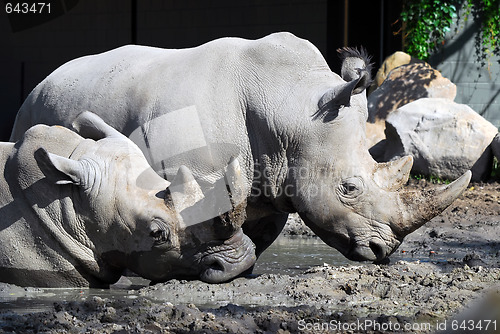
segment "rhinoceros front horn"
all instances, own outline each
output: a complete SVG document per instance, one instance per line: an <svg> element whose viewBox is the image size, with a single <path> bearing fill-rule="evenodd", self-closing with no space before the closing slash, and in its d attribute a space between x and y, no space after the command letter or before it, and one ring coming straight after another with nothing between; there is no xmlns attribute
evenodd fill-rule
<svg viewBox="0 0 500 334"><path fill-rule="evenodd" d="M232 202L233 206L239 205L246 200L246 189L244 180L239 162L237 158L231 157L226 170L225 176L225 180Z"/></svg>
<svg viewBox="0 0 500 334"><path fill-rule="evenodd" d="M220 223L227 227L232 227L232 231L235 231L242 226L246 218L246 186L238 159L234 157L231 157L225 173L225 181L232 207L230 211L226 212L219 216Z"/></svg>
<svg viewBox="0 0 500 334"><path fill-rule="evenodd" d="M431 219L439 214L447 208L454 200L458 198L467 187L470 181L472 173L468 171L459 178L450 184L435 188L430 190L420 191L413 191L404 190L399 192L399 199L401 200L402 218L397 228L402 236L404 236L414 231Z"/></svg>

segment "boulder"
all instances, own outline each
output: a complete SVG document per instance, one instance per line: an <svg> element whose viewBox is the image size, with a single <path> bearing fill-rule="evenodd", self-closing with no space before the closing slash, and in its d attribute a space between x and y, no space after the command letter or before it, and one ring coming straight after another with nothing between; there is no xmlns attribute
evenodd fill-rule
<svg viewBox="0 0 500 334"><path fill-rule="evenodd" d="M366 122L366 134L367 146L373 158L377 161L381 161L384 155L385 131L385 121L377 119L374 123Z"/></svg>
<svg viewBox="0 0 500 334"><path fill-rule="evenodd" d="M456 95L456 87L449 79L445 78L436 70L426 63L414 63L400 66L392 70L380 87L375 90L372 94L368 96L368 111L369 115L368 119L372 124L377 119L386 119L389 113L404 105L421 98L445 98L453 101Z"/></svg>
<svg viewBox="0 0 500 334"><path fill-rule="evenodd" d="M414 159L412 173L430 176L436 176L443 179L454 179L470 169L473 174L472 179L476 181L488 178L491 172L492 156L490 145L498 132L497 128L478 114L467 105L456 103L448 99L438 98L423 98L405 105L390 114L386 120L386 138L384 160L388 161L406 155L412 155Z"/></svg>
<svg viewBox="0 0 500 334"><path fill-rule="evenodd" d="M397 51L391 55L386 58L381 66L378 70L372 85L370 88L370 93L380 86L384 81L388 75L394 68L411 63L422 62L422 61L416 58L412 57L406 53L401 51Z"/></svg>

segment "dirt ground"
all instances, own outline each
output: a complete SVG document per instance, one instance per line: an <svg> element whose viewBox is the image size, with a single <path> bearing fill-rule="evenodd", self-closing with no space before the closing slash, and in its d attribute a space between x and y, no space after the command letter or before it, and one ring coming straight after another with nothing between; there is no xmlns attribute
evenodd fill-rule
<svg viewBox="0 0 500 334"><path fill-rule="evenodd" d="M387 264L360 263L356 265L336 267L328 264L311 268L299 275L264 274L257 277L243 277L224 284L208 284L197 281L172 281L135 290L131 287L126 298L91 296L71 301L57 301L47 311L23 314L7 310L0 311L0 333L255 333L435 333L497 333L500 329L500 183L478 183L471 185L463 195L442 214L409 236L397 251L407 257L408 261L392 261ZM10 296L31 296L36 299L39 289L25 289L4 284L0 286L0 301ZM311 233L297 218L291 218L284 234L289 235L302 235L310 237ZM434 186L423 180L411 180L411 186L421 188Z"/></svg>

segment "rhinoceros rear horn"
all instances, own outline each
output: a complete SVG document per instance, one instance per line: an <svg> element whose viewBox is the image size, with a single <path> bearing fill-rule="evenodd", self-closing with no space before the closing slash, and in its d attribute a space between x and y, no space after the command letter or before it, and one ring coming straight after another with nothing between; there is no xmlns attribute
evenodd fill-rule
<svg viewBox="0 0 500 334"><path fill-rule="evenodd" d="M111 137L115 137L120 138L125 136L109 125L102 119L97 115L89 111L84 111L76 117L72 124L72 128L80 135L85 138L89 138L95 140L99 140L105 138Z"/></svg>
<svg viewBox="0 0 500 334"><path fill-rule="evenodd" d="M202 190L189 169L184 165L179 168L174 179L167 189L165 200L167 202L172 202L176 211L180 212L186 208L192 206L199 201L204 198Z"/></svg>
<svg viewBox="0 0 500 334"><path fill-rule="evenodd" d="M374 173L374 180L378 186L386 190L391 191L396 191L403 187L407 183L413 163L413 156L405 156L400 159L384 163L377 163Z"/></svg>
<svg viewBox="0 0 500 334"><path fill-rule="evenodd" d="M472 173L468 171L459 178L450 184L421 192L413 191L402 191L398 194L401 200L401 206L403 217L398 228L403 236L412 232L442 212L456 199L460 196L467 187L470 181Z"/></svg>

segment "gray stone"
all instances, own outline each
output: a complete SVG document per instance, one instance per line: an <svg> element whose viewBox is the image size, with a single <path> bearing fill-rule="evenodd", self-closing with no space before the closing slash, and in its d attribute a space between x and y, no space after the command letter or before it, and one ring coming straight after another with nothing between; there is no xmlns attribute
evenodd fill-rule
<svg viewBox="0 0 500 334"><path fill-rule="evenodd" d="M422 61L416 58L412 57L406 53L401 51L397 51L386 58L381 66L378 70L376 74L375 78L370 88L369 93L373 92L376 88L380 87L387 77L390 72L394 69L400 66L412 63L417 63Z"/></svg>
<svg viewBox="0 0 500 334"><path fill-rule="evenodd" d="M423 98L408 104L391 113L386 120L386 143L384 159L388 161L406 155L411 155L414 159L412 173L436 176L445 179L453 179L468 170L472 171L474 180L480 180L489 176L492 156L490 144L498 132L497 128L466 105L456 103L447 99L429 98Z"/></svg>
<svg viewBox="0 0 500 334"><path fill-rule="evenodd" d="M400 66L391 71L388 76L379 88L374 91L368 98L369 122L373 123L377 119L386 119L388 114L400 107L406 104L421 98L446 98L450 100L454 99L456 95L456 87L449 79L445 78L436 70L426 63L414 63Z"/></svg>
<svg viewBox="0 0 500 334"><path fill-rule="evenodd" d="M372 150L375 146L380 146L380 142L385 142L385 120L377 119L374 123L366 122L366 137L367 145L370 149L370 153L376 161L380 161L379 157L381 153L379 152L376 154L373 153ZM383 151L382 156L383 158Z"/></svg>

